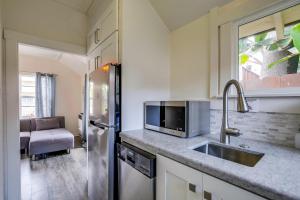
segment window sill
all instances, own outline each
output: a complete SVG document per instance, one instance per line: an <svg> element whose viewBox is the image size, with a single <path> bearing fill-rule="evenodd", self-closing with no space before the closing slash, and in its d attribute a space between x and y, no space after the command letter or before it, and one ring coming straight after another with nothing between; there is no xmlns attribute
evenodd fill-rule
<svg viewBox="0 0 300 200"><path fill-rule="evenodd" d="M298 87L294 87L296 88L290 88L274 89L270 89L251 91L245 91L244 93L245 97L250 98L295 98L300 97L300 88ZM229 94L229 98L233 98L237 96L234 92L231 92L230 96ZM216 99L222 98L222 95L218 95L211 98L218 98Z"/></svg>

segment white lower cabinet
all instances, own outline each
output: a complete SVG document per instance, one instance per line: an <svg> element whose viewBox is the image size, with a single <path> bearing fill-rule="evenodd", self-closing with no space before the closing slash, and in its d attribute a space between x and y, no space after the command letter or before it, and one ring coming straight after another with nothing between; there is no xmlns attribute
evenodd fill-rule
<svg viewBox="0 0 300 200"><path fill-rule="evenodd" d="M157 173L156 196L156 200L263 200L264 198L225 182L196 170L175 161L160 155L157 155Z"/></svg>
<svg viewBox="0 0 300 200"><path fill-rule="evenodd" d="M202 184L203 174L200 172L184 165L162 156L157 155L157 185L156 189L157 193L157 200L197 200L202 199L203 194L202 193L203 189Z"/></svg>
<svg viewBox="0 0 300 200"><path fill-rule="evenodd" d="M221 180L205 174L203 174L203 184L204 198L202 199L209 200L259 200L265 200L265 198L263 198L253 193L247 191L238 187L228 183Z"/></svg>

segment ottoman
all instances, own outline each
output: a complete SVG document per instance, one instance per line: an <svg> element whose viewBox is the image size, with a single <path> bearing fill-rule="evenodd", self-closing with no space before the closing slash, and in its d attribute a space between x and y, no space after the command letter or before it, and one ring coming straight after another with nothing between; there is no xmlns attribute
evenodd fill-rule
<svg viewBox="0 0 300 200"><path fill-rule="evenodd" d="M29 155L32 156L32 159L35 160L35 155L58 151L62 150L66 150L70 151L70 149L74 148L74 135L64 128L56 128L58 129L53 129L36 131L32 131L31 134L29 145Z"/></svg>

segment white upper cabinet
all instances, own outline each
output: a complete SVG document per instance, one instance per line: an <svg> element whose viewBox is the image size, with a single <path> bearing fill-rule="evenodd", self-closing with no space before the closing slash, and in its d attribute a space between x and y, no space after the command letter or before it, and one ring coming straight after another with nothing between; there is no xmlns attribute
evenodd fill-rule
<svg viewBox="0 0 300 200"><path fill-rule="evenodd" d="M118 33L116 32L114 32L113 35L112 35L108 38L100 45L101 49L101 60L102 61L98 60L98 65L103 65L109 63L118 63Z"/></svg>
<svg viewBox="0 0 300 200"><path fill-rule="evenodd" d="M118 63L118 32L115 32L102 43L98 46L91 52L90 52L88 56L89 60L89 73L102 66L109 63Z"/></svg>
<svg viewBox="0 0 300 200"><path fill-rule="evenodd" d="M117 5L117 1L113 1L113 2L106 10L103 14L101 18L99 24L100 22L99 29L100 29L99 39L100 43L107 39L111 34L117 30L118 30L118 21L117 8L118 10L116 3Z"/></svg>
<svg viewBox="0 0 300 200"><path fill-rule="evenodd" d="M99 19L95 25L89 32L87 38L87 44L88 54L92 51L99 45L103 42L116 31L118 30L118 0L113 0L111 4L108 6Z"/></svg>
<svg viewBox="0 0 300 200"><path fill-rule="evenodd" d="M265 200L265 199L257 195L235 186L221 180L208 175L177 162L163 156L157 155L157 182L156 186L157 196L157 200L234 200Z"/></svg>
<svg viewBox="0 0 300 200"><path fill-rule="evenodd" d="M93 29L92 31L88 33L87 40L87 47L88 53L90 52L97 46L98 42L96 40L96 33L97 33L96 29Z"/></svg>
<svg viewBox="0 0 300 200"><path fill-rule="evenodd" d="M99 45L98 47L93 50L93 51L88 54L88 68L89 66L88 71L89 73L95 70L99 67L101 66L101 48Z"/></svg>

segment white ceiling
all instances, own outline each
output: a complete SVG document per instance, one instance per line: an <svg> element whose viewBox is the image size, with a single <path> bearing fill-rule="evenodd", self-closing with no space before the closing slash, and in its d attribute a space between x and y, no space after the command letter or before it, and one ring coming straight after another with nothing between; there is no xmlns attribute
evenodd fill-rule
<svg viewBox="0 0 300 200"><path fill-rule="evenodd" d="M68 53L54 50L45 48L27 45L21 45L23 44L19 45L19 55L25 55L34 56L42 58L45 58L57 61L64 65L76 73L80 75L82 75L86 73L88 64L87 57Z"/></svg>
<svg viewBox="0 0 300 200"><path fill-rule="evenodd" d="M210 11L209 10L215 7L224 5L233 0L149 0L154 8L158 13L168 28L172 31L206 14ZM88 14L96 9L94 7L98 7L107 2L112 1L110 0L51 0L78 11L84 14Z"/></svg>
<svg viewBox="0 0 300 200"><path fill-rule="evenodd" d="M84 14L86 14L94 0L52 0L58 3L62 4L66 6L76 10Z"/></svg>
<svg viewBox="0 0 300 200"><path fill-rule="evenodd" d="M150 0L150 1L152 5L158 13L166 25L171 31L176 29L208 13L210 9L211 9L217 6L221 6L226 4L233 0Z"/></svg>

